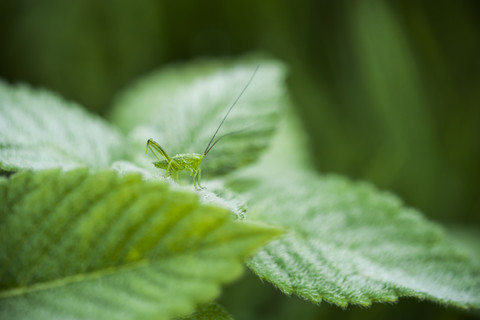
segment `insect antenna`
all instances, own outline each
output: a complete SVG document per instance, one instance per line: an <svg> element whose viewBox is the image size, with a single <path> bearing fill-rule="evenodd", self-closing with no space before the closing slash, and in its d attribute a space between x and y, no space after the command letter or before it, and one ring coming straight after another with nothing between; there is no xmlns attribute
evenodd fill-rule
<svg viewBox="0 0 480 320"><path fill-rule="evenodd" d="M224 117L220 124L217 128L214 134L208 144L203 154L206 156L217 142L222 138L231 134L229 134L222 136L214 142L213 141L224 122L233 108L237 103L252 81L256 73L259 68L259 65L257 65L251 77L239 95L230 107Z"/></svg>
<svg viewBox="0 0 480 320"><path fill-rule="evenodd" d="M223 135L216 139L215 142L213 142L209 148L205 150L204 155L208 154L213 147L222 139L225 137L232 135L237 134L246 130L247 129L241 129L243 130L234 131Z"/></svg>

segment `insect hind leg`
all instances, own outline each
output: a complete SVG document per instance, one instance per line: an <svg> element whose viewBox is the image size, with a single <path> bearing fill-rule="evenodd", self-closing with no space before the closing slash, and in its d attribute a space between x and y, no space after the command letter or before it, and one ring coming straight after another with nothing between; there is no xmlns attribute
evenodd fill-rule
<svg viewBox="0 0 480 320"><path fill-rule="evenodd" d="M169 163L167 168L166 169L165 177L172 177L173 180L176 181L178 180L179 172L180 171L178 162L174 160L171 160Z"/></svg>
<svg viewBox="0 0 480 320"><path fill-rule="evenodd" d="M169 164L171 163L172 159L168 155L166 152L158 143L151 139L150 138L147 142L146 147L146 155L148 152L148 150L152 150L151 151L157 159L162 160L158 157L157 152L163 157L163 158L169 162Z"/></svg>

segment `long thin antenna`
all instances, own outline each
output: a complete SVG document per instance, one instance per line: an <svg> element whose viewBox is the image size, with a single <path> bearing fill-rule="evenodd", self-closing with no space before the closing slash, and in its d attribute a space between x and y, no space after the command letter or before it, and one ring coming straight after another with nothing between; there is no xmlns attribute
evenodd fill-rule
<svg viewBox="0 0 480 320"><path fill-rule="evenodd" d="M210 150L211 150L218 140L211 146L211 145L219 130L233 108L239 100L250 84L259 68L259 65L257 65L251 77L239 95L230 107L227 112L211 139L208 144L204 152L204 156L206 156Z"/></svg>
<svg viewBox="0 0 480 320"><path fill-rule="evenodd" d="M216 139L216 141L211 144L209 148L205 151L204 155L209 153L209 152L219 141L225 137L232 135L237 134L246 130L247 129L242 129L240 130L231 132L223 135Z"/></svg>

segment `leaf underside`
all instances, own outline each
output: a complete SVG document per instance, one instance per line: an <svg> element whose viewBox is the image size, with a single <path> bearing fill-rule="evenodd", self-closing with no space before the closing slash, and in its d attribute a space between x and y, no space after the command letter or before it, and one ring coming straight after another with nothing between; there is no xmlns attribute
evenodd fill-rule
<svg viewBox="0 0 480 320"><path fill-rule="evenodd" d="M220 320L234 320L222 307L217 304L213 303L214 304L204 305L197 308L196 312L195 312L189 316L178 319L176 320L213 320L211 319Z"/></svg>
<svg viewBox="0 0 480 320"><path fill-rule="evenodd" d="M471 250L451 242L440 227L424 219L417 211L404 207L396 197L376 190L368 184L353 183L335 176L319 176L311 171L292 170L267 174L268 167L235 176L232 186L246 198L250 210L249 219L278 225L285 228L289 234L283 238L275 241L260 250L248 263L249 267L262 278L272 283L288 294L295 294L316 303L323 300L341 306L350 304L369 305L373 302L385 302L396 301L399 297L408 296L431 300L464 308L480 308L480 265Z"/></svg>
<svg viewBox="0 0 480 320"><path fill-rule="evenodd" d="M142 181L139 175L127 175L120 177L114 172L108 171L93 174L81 169L63 173L59 171L22 172L0 181L0 288L0 319L167 319L188 314L194 311L196 305L211 302L219 293L220 285L237 277L241 272L243 258L279 232L275 229L232 221L228 210L200 204L195 194L170 190L166 183Z"/></svg>
<svg viewBox="0 0 480 320"><path fill-rule="evenodd" d="M100 118L89 114L74 103L66 101L54 94L43 90L33 89L26 85L10 85L0 80L0 169L8 171L16 171L22 169L33 169L37 170L51 168L71 169L76 167L107 168L115 160L121 158L125 149L121 134Z"/></svg>

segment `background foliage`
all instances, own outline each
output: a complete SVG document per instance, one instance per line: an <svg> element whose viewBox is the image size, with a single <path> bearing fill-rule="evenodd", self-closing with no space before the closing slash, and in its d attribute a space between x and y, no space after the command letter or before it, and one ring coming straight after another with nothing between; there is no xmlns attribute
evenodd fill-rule
<svg viewBox="0 0 480 320"><path fill-rule="evenodd" d="M286 61L291 70L290 85L294 103L303 119L315 157L315 165L321 172L334 172L370 181L381 188L392 190L403 198L408 205L418 208L431 219L453 224L480 225L480 201L478 197L480 186L480 107L480 40L480 5L474 1L437 2L405 1L393 4L380 1L322 1L304 0L292 2L262 1L221 2L212 1L195 4L188 1L165 2L145 1L134 4L128 1L44 1L0 1L0 76L10 81L23 81L55 91L106 116L115 94L134 79L161 65L206 56L231 56L259 50ZM275 319L302 309L304 319L314 319L318 316L368 317L441 315L458 319L465 314L428 304L402 302L396 306L375 306L371 309L342 311L324 304L316 308L295 299L286 300L253 280L229 289L222 304L239 319L234 310L237 302L242 309L250 301L257 316L274 317L272 306L282 300L284 309ZM261 299L249 300L249 293L260 286L265 291Z"/></svg>

